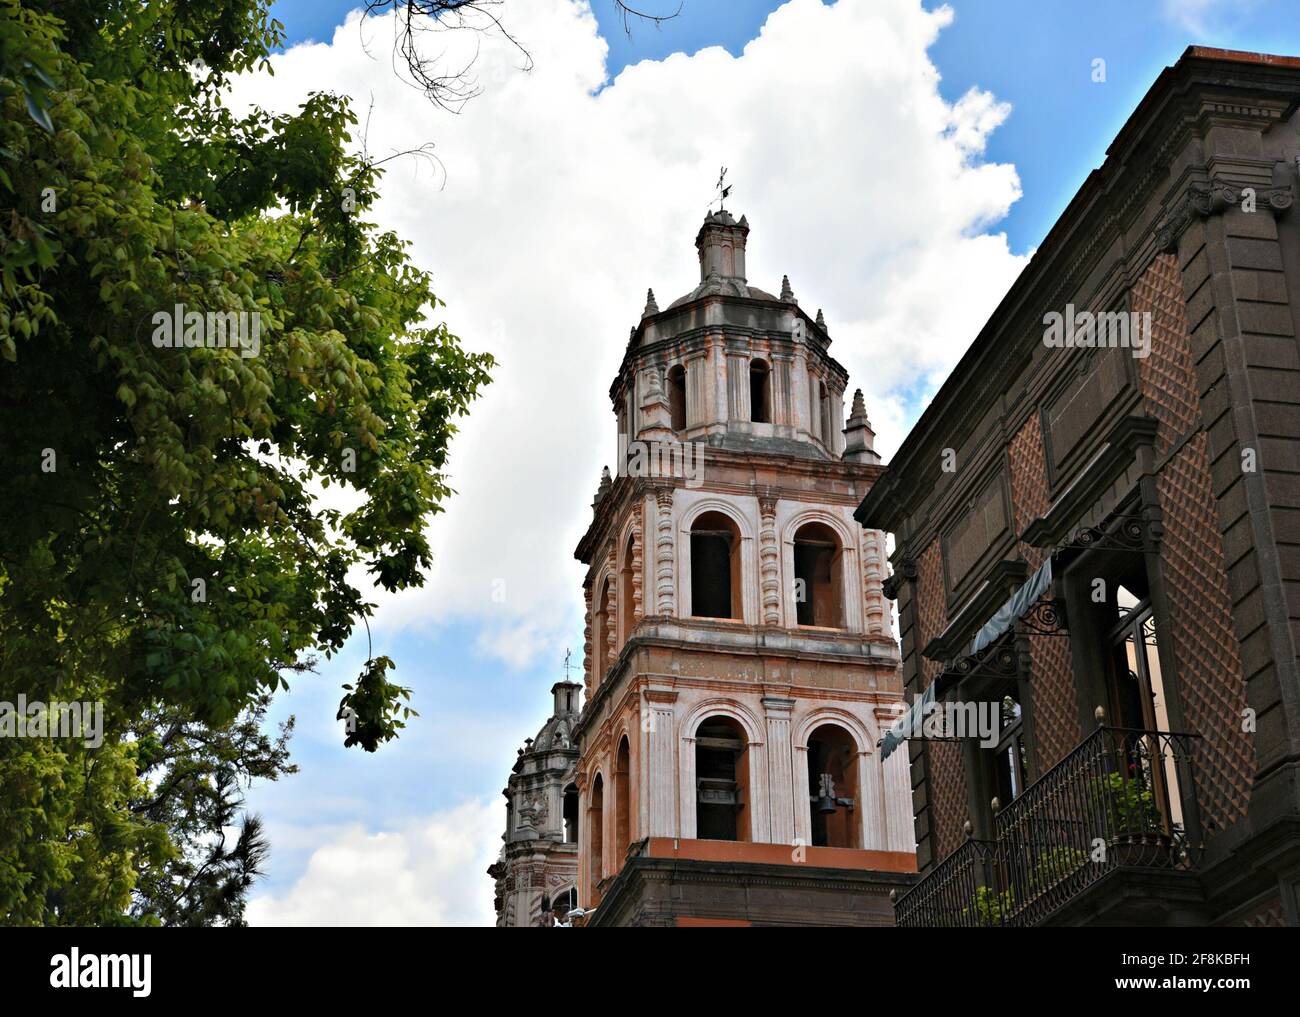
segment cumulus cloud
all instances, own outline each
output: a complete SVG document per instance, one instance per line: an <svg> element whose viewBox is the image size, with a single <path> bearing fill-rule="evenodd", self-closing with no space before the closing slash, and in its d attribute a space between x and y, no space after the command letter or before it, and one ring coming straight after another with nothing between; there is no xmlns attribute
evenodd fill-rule
<svg viewBox="0 0 1300 1017"><path fill-rule="evenodd" d="M254 926L481 926L494 924L491 891L484 871L495 860L500 843L503 810L472 799L456 807L413 820L394 830L370 834L359 826L345 827L312 853L302 876L283 896L257 895L247 905L247 920Z"/></svg>
<svg viewBox="0 0 1300 1017"><path fill-rule="evenodd" d="M572 560L602 464L613 461L615 428L606 393L650 285L663 306L693 286L698 272L692 242L721 164L736 186L729 207L750 217L750 280L774 292L786 272L805 308L824 307L838 357L864 389L883 452L896 447L915 409L915 393L930 391L957 360L1024 263L992 229L1021 193L1014 167L984 161L985 141L1010 113L1007 106L979 89L946 103L926 50L953 16L946 7L927 12L917 0L794 0L774 12L738 58L717 47L636 64L607 79L605 46L588 5L577 0L530 0L508 8L509 28L533 55L531 73L507 39L438 35L451 65L478 45L480 94L456 117L439 111L392 72L392 19L348 20L327 44L303 45L275 58L275 78L236 87L233 100L291 110L313 89L350 94L363 118L373 99L367 147L377 157L433 140L445 174L415 160L391 163L373 219L411 240L414 261L432 271L450 325L472 348L490 350L502 364L456 440L451 463L456 496L432 526L436 563L427 587L381 600L376 629L465 618L478 625L478 650L516 667L555 652L581 623L581 570Z"/></svg>

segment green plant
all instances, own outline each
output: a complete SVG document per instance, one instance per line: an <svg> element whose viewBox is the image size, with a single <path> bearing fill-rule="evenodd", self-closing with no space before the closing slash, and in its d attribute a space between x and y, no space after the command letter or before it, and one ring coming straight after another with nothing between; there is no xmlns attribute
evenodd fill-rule
<svg viewBox="0 0 1300 1017"><path fill-rule="evenodd" d="M1087 862L1087 853L1082 849L1063 845L1059 845L1037 853L1028 880L1030 887L1039 889L1048 887L1080 869Z"/></svg>
<svg viewBox="0 0 1300 1017"><path fill-rule="evenodd" d="M1160 818L1153 795L1144 777L1136 773L1130 774L1127 780L1117 771L1093 781L1092 797L1095 803L1108 810L1114 818L1116 832L1125 833L1157 831L1160 826Z"/></svg>
<svg viewBox="0 0 1300 1017"><path fill-rule="evenodd" d="M1010 888L1000 893L988 886L979 886L971 900L971 907L963 910L962 915L964 919L974 918L975 925L979 927L1000 926L1009 915L1014 903L1014 895Z"/></svg>

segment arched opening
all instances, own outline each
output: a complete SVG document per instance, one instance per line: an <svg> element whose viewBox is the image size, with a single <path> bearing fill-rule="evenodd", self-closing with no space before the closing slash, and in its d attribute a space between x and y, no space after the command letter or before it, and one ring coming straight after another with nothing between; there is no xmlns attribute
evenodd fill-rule
<svg viewBox="0 0 1300 1017"><path fill-rule="evenodd" d="M667 376L668 384L668 397L671 420L671 426L674 431L683 431L686 427L686 379L685 368L681 365L674 365L668 372Z"/></svg>
<svg viewBox="0 0 1300 1017"><path fill-rule="evenodd" d="M598 773L593 782L588 817L588 823L590 848L588 858L588 871L593 900L597 894L597 888L602 878L603 866L602 858L603 852L603 778Z"/></svg>
<svg viewBox="0 0 1300 1017"><path fill-rule="evenodd" d="M615 852L616 864L620 867L631 842L630 829L630 750L628 740L625 735L620 743L616 757L614 773L615 809Z"/></svg>
<svg viewBox="0 0 1300 1017"><path fill-rule="evenodd" d="M845 627L843 601L842 552L835 532L823 523L806 523L795 533L794 544L795 594L797 621L799 625L839 628Z"/></svg>
<svg viewBox="0 0 1300 1017"><path fill-rule="evenodd" d="M851 735L838 725L824 724L815 729L809 737L807 754L809 798L811 814L811 841L813 846L861 848L858 824L857 750Z"/></svg>
<svg viewBox="0 0 1300 1017"><path fill-rule="evenodd" d="M710 840L749 841L747 740L742 727L733 719L725 717L710 717L702 723L696 733L695 749L697 799L696 816L697 838Z"/></svg>
<svg viewBox="0 0 1300 1017"><path fill-rule="evenodd" d="M761 359L753 359L750 363L750 398L751 418L753 422L767 423L771 421L770 388L770 371L767 362Z"/></svg>
<svg viewBox="0 0 1300 1017"><path fill-rule="evenodd" d="M593 680L597 686L603 681L608 666L607 639L611 622L610 613L610 581L607 576L602 583L593 618L592 639Z"/></svg>
<svg viewBox="0 0 1300 1017"><path fill-rule="evenodd" d="M819 412L822 440L827 450L833 454L836 450L831 412L831 402L825 383L819 383Z"/></svg>
<svg viewBox="0 0 1300 1017"><path fill-rule="evenodd" d="M580 831L579 816L579 797L577 787L571 783L565 787L563 794L563 807L564 839L565 843L577 843Z"/></svg>
<svg viewBox="0 0 1300 1017"><path fill-rule="evenodd" d="M634 535L629 533L623 554L623 563L620 575L619 605L621 642L625 642L630 636L635 623L634 610L634 573L633 569Z"/></svg>
<svg viewBox="0 0 1300 1017"><path fill-rule="evenodd" d="M743 617L741 595L740 533L735 523L722 512L710 511L701 514L692 524L690 544L691 584L691 614L696 617L739 619Z"/></svg>

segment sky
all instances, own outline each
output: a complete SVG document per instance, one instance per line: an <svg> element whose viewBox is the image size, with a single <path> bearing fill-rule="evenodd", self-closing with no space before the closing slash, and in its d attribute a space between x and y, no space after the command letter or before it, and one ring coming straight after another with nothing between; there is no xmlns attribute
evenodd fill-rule
<svg viewBox="0 0 1300 1017"><path fill-rule="evenodd" d="M340 684L356 677L367 654L364 634L277 700L273 718L297 717L292 752L301 772L249 792L270 833L272 858L247 910L251 924L491 925L493 884L484 871L501 848L504 785L519 746L544 723L567 646L580 670L583 568L573 559L602 466L613 459L616 427L606 392L651 286L664 307L697 281L693 239L723 165L733 189L728 208L749 217L749 280L774 292L785 273L805 309L824 308L836 356L861 388L886 461L1156 76L1190 44L1300 54L1297 0L1094 0L1086 5L1030 0L838 0L685 0L675 20L625 29L610 0L507 0L495 11L532 60L498 33L430 33L427 55L474 64L480 93L455 114L435 108L395 70L391 18L362 18L347 1L280 0L272 10L286 28L286 51L272 58L276 74L236 82L230 103L291 112L312 90L347 94L369 124L366 148L377 157L431 142L437 160L394 159L370 218L408 240L412 259L432 273L446 321L470 349L491 351L501 364L452 445L450 472L457 493L430 525L435 562L424 588L375 599L374 652L390 655L419 712L400 739L371 754L344 748L336 715ZM677 1L642 0L641 9L671 13Z"/></svg>

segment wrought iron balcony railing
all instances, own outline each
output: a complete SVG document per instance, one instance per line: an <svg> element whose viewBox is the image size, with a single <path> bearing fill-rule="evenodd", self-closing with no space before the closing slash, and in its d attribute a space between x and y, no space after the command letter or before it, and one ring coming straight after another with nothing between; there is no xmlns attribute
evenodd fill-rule
<svg viewBox="0 0 1300 1017"><path fill-rule="evenodd" d="M1100 727L993 818L993 840L968 839L896 902L896 921L899 926L1022 926L1039 924L1115 868L1133 866L1162 869L1191 869L1199 859L1202 843L1196 811L1196 735Z"/></svg>

